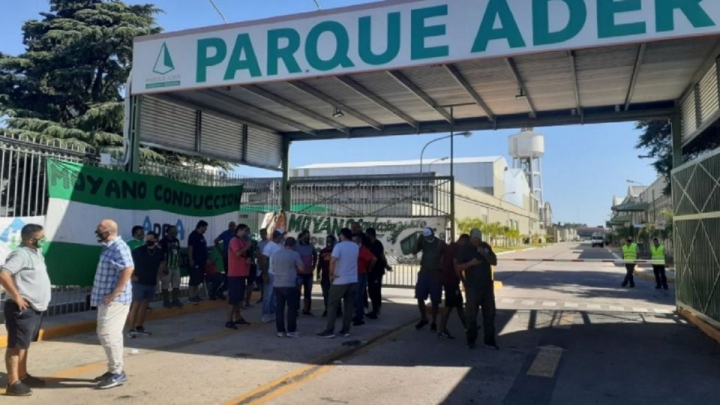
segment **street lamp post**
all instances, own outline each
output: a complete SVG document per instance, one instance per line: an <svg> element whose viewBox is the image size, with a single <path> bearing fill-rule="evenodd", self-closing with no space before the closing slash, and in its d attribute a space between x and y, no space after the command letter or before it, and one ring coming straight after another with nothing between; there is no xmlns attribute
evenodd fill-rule
<svg viewBox="0 0 720 405"><path fill-rule="evenodd" d="M451 177L453 174L453 167L452 169L454 155L452 151L452 145L453 147L452 139L457 136L463 136L467 138L471 137L472 133L468 131L457 133L452 133L449 135L434 139L425 144L421 152L420 159L420 171L421 175L424 172L423 167L423 161L424 153L429 145L439 141L447 139L451 139L451 155L449 158L451 161Z"/></svg>
<svg viewBox="0 0 720 405"><path fill-rule="evenodd" d="M445 161L449 159L449 157L442 157L444 158L440 158L433 161L428 165L428 173L432 172L431 171L431 168L433 164L438 162Z"/></svg>

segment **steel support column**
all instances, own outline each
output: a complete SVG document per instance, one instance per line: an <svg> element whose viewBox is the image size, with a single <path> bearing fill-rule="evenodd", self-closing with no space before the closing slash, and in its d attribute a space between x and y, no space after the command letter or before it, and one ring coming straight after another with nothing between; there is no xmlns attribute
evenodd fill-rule
<svg viewBox="0 0 720 405"><path fill-rule="evenodd" d="M290 158L290 148L291 142L288 136L283 136L282 143L282 167L281 190L281 211L288 212L291 210L291 195L289 178Z"/></svg>
<svg viewBox="0 0 720 405"><path fill-rule="evenodd" d="M141 139L140 128L141 108L143 96L131 96L130 101L129 139L129 145L127 145L127 170L132 173L138 173L140 170L141 159L140 150L140 137Z"/></svg>
<svg viewBox="0 0 720 405"><path fill-rule="evenodd" d="M450 159L451 195L451 201L450 212L451 220L450 218L451 225L450 238L450 242L455 242L456 224L456 192L455 188L454 165L454 107L450 106L450 110L451 122L450 120L451 127L451 131L450 140L451 144Z"/></svg>

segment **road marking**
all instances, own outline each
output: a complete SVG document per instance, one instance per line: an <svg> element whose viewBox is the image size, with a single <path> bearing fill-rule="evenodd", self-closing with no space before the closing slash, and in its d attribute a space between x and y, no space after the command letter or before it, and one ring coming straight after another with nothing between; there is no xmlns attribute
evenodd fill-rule
<svg viewBox="0 0 720 405"><path fill-rule="evenodd" d="M293 371L281 377L261 386L250 392L225 402L225 405L248 404L257 405L264 404L296 388L302 384L314 379L331 370L335 367L335 362L339 360L348 360L360 355L384 343L407 330L415 324L416 319L391 330L380 333L368 340L367 344L355 348L347 349L342 349L314 362L310 365Z"/></svg>
<svg viewBox="0 0 720 405"><path fill-rule="evenodd" d="M674 311L663 309L656 308L652 310L658 314L670 314Z"/></svg>
<svg viewBox="0 0 720 405"><path fill-rule="evenodd" d="M649 311L645 308L633 308L633 309L634 312L638 312L645 313Z"/></svg>
<svg viewBox="0 0 720 405"><path fill-rule="evenodd" d="M535 305L536 301L526 300L522 301L521 303L524 305Z"/></svg>
<svg viewBox="0 0 720 405"><path fill-rule="evenodd" d="M547 346L545 347L541 347L534 361L528 370L527 375L544 378L553 378L559 364L562 355L563 349L555 346Z"/></svg>
<svg viewBox="0 0 720 405"><path fill-rule="evenodd" d="M615 311L625 311L625 308L621 306L609 306L609 309Z"/></svg>
<svg viewBox="0 0 720 405"><path fill-rule="evenodd" d="M510 304L515 303L515 300L513 299L509 299L505 298L507 299L502 299L502 303Z"/></svg>
<svg viewBox="0 0 720 405"><path fill-rule="evenodd" d="M588 304L587 307L589 309L598 310L602 309L601 305L593 304Z"/></svg>
<svg viewBox="0 0 720 405"><path fill-rule="evenodd" d="M558 306L556 302L549 302L545 301L547 302L543 302L543 306L552 307Z"/></svg>
<svg viewBox="0 0 720 405"><path fill-rule="evenodd" d="M565 307L570 308L578 308L579 306L579 304L578 303L566 302L564 304Z"/></svg>

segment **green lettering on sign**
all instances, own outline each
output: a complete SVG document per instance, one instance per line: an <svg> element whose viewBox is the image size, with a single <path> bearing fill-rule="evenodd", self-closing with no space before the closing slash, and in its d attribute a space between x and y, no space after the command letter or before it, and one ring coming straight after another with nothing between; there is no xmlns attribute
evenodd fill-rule
<svg viewBox="0 0 720 405"><path fill-rule="evenodd" d="M268 31L268 58L267 75L273 76L278 74L278 63L281 59L285 65L288 72L292 74L302 72L296 59L295 54L299 49L301 43L300 34L294 29L288 28L286 29L276 29ZM282 38L288 40L288 45L282 48L279 43Z"/></svg>
<svg viewBox="0 0 720 405"><path fill-rule="evenodd" d="M570 40L580 33L586 22L587 18L587 9L584 0L533 0L533 37L534 45L546 45L560 43ZM567 5L569 12L569 21L562 30L554 32L550 32L549 24L550 20L549 5L553 1L562 1Z"/></svg>
<svg viewBox="0 0 720 405"><path fill-rule="evenodd" d="M309 64L315 69L321 71L328 71L340 67L346 68L355 66L348 56L349 48L349 36L347 31L343 25L334 21L327 21L316 25L309 32L306 42L306 56ZM326 32L332 33L336 41L336 46L334 54L330 59L326 60L321 59L319 55L319 38Z"/></svg>
<svg viewBox="0 0 720 405"><path fill-rule="evenodd" d="M379 54L374 53L372 49L372 18L368 16L359 18L359 57L366 63L373 65L382 65L391 62L399 54L401 42L401 15L398 11L388 14L387 33L387 45L386 49L383 53Z"/></svg>
<svg viewBox="0 0 720 405"><path fill-rule="evenodd" d="M238 70L249 70L251 77L257 77L262 75L255 51L249 34L244 33L238 35L224 76L224 80L234 80ZM240 59L244 55L245 59Z"/></svg>
<svg viewBox="0 0 720 405"><path fill-rule="evenodd" d="M642 10L642 0L597 0L598 4L598 35L599 39L646 34L646 22L637 22L620 24L616 24L615 18L616 14L627 12Z"/></svg>
<svg viewBox="0 0 720 405"><path fill-rule="evenodd" d="M666 32L675 30L675 17L674 19L675 10L680 10L687 18L694 28L714 27L715 23L700 4L704 0L656 0L656 4L655 8L656 12L657 32Z"/></svg>
<svg viewBox="0 0 720 405"><path fill-rule="evenodd" d="M220 38L207 38L198 40L197 49L197 58L196 83L203 83L207 81L207 68L211 66L215 66L223 62L227 54L227 47L224 41ZM214 49L214 53L212 56L208 54L210 49Z"/></svg>
<svg viewBox="0 0 720 405"><path fill-rule="evenodd" d="M482 52L486 51L490 40L506 39L511 48L519 48L527 46L525 42L509 6L505 0L490 0L474 43L472 50L473 53ZM497 19L500 20L501 27L496 29L494 27Z"/></svg>
<svg viewBox="0 0 720 405"><path fill-rule="evenodd" d="M427 47L425 43L425 39L446 35L446 25L442 24L429 26L425 25L426 19L434 17L447 16L448 12L448 6L446 5L432 7L412 10L411 15L411 59L414 60L444 57L449 56L449 47L445 45L441 46Z"/></svg>

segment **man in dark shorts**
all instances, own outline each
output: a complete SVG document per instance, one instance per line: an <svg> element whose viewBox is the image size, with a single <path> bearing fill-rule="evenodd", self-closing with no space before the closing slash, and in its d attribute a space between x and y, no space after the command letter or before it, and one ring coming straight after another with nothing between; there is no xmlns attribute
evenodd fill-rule
<svg viewBox="0 0 720 405"><path fill-rule="evenodd" d="M237 329L237 325L250 325L242 316L241 312L245 294L247 280L250 270L250 261L248 254L253 245L245 238L249 230L246 225L242 224L236 228L236 237L231 240L229 244L228 271L228 311L227 320L225 327L231 329Z"/></svg>
<svg viewBox="0 0 720 405"><path fill-rule="evenodd" d="M132 251L133 260L135 267L132 279L132 302L128 322L130 328L128 332L128 336L134 338L138 336L149 336L152 334L144 329L144 323L147 311L147 304L153 299L155 295L158 277L165 265L165 256L163 251L157 246L158 236L155 232L148 232L145 237L145 246L139 247Z"/></svg>
<svg viewBox="0 0 720 405"><path fill-rule="evenodd" d="M427 317L427 310L425 302L430 296L432 308L432 318L431 331L437 331L437 318L439 306L442 298L442 277L443 271L442 258L446 247L446 243L435 236L434 231L429 228L424 228L420 237L413 251L413 255L422 252L422 255L415 292L421 317L420 322L416 325L416 329L421 329L429 323Z"/></svg>
<svg viewBox="0 0 720 405"><path fill-rule="evenodd" d="M455 339L447 330L448 317L455 307L462 324L465 325L465 315L463 297L460 288L460 278L456 270L456 261L459 254L470 242L470 235L464 234L459 237L458 241L448 245L443 256L443 285L445 292L445 307L442 312L441 317L439 337L450 339Z"/></svg>
<svg viewBox="0 0 720 405"><path fill-rule="evenodd" d="M202 219L198 223L194 231L189 234L188 241L189 277L189 302L197 303L204 300L199 295L199 286L202 284L204 276L204 267L207 261L208 255L207 243L204 235L208 228L208 223Z"/></svg>
<svg viewBox="0 0 720 405"><path fill-rule="evenodd" d="M6 292L7 300L4 306L5 325L7 332L7 346L5 356L5 362L7 366L7 383L6 396L28 396L32 394L31 387L40 387L46 385L43 380L29 375L27 371L27 360L29 347L39 330L43 311L47 309L51 296L51 286L42 251L44 240L44 231L40 225L28 224L21 229L21 245L7 257L5 264L0 267L0 283Z"/></svg>
<svg viewBox="0 0 720 405"><path fill-rule="evenodd" d="M491 266L497 265L497 257L488 244L482 241L482 232L475 227L470 234L471 239L470 244L463 249L458 256L456 269L458 273L464 274L463 279L466 288L467 306L467 317L466 324L468 347L473 350L478 336L477 317L479 309L482 309L484 337L485 346L498 350L496 341L494 320L496 310L494 292L494 284Z"/></svg>

